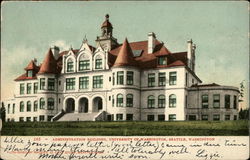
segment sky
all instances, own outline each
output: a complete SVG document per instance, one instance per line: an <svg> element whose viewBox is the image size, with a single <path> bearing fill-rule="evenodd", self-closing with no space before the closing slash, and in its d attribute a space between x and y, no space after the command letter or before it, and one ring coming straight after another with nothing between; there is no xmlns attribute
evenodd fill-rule
<svg viewBox="0 0 250 160"><path fill-rule="evenodd" d="M154 32L158 40L163 41L166 47L172 52L187 51L187 41L192 38L197 47L196 52L196 73L203 83L217 83L221 85L226 85L239 87L243 80L245 85L244 100L244 106L246 107L248 103L249 73L249 13L248 2L244 1L201 1L203 2L193 1L189 2L185 1L172 1L166 2L162 1L152 2L154 1L134 2L133 1L119 2L114 1L108 2L69 2L35 2L19 2L3 2L1 8L1 99L4 99L13 97L14 85L14 79L24 73L24 69L32 58L37 58L41 63L50 46L56 45L60 47L60 50L68 50L71 46L74 48L79 48L85 35L90 45L95 45L95 38L101 34L100 28L107 12L110 16L110 21L113 26L113 35L121 44L127 36L129 42L147 40L147 33Z"/></svg>

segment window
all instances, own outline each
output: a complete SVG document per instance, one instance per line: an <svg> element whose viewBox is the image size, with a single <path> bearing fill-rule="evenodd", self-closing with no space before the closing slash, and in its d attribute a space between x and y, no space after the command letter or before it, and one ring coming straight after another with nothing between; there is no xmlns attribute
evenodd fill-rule
<svg viewBox="0 0 250 160"><path fill-rule="evenodd" d="M151 96L148 96L148 108L154 108L155 106L155 99L153 95L149 95Z"/></svg>
<svg viewBox="0 0 250 160"><path fill-rule="evenodd" d="M213 97L213 107L215 108L219 108L220 106L220 95L218 94L214 94Z"/></svg>
<svg viewBox="0 0 250 160"><path fill-rule="evenodd" d="M154 115L147 115L147 120L150 121L154 121Z"/></svg>
<svg viewBox="0 0 250 160"><path fill-rule="evenodd" d="M28 70L27 73L28 78L29 77L33 77L33 71L32 70Z"/></svg>
<svg viewBox="0 0 250 160"><path fill-rule="evenodd" d="M166 65L167 63L166 57L159 57L158 60L158 64L161 65Z"/></svg>
<svg viewBox="0 0 250 160"><path fill-rule="evenodd" d="M220 120L220 115L218 114L214 115L213 116L213 120L215 121Z"/></svg>
<svg viewBox="0 0 250 160"><path fill-rule="evenodd" d="M88 60L82 60L84 61L80 61L79 64L79 71L88 70L90 69L90 61Z"/></svg>
<svg viewBox="0 0 250 160"><path fill-rule="evenodd" d="M10 114L10 104L8 104L7 113L8 114Z"/></svg>
<svg viewBox="0 0 250 160"><path fill-rule="evenodd" d="M49 115L47 118L48 118L48 121L52 121L51 120L54 116Z"/></svg>
<svg viewBox="0 0 250 160"><path fill-rule="evenodd" d="M128 121L132 121L133 119L133 114L126 114L126 120Z"/></svg>
<svg viewBox="0 0 250 160"><path fill-rule="evenodd" d="M165 121L165 115L158 115L158 121Z"/></svg>
<svg viewBox="0 0 250 160"><path fill-rule="evenodd" d="M53 110L54 108L54 99L52 98L48 98L48 103L47 101L48 105L48 110Z"/></svg>
<svg viewBox="0 0 250 160"><path fill-rule="evenodd" d="M123 114L116 114L116 118L118 122L119 121L123 120Z"/></svg>
<svg viewBox="0 0 250 160"><path fill-rule="evenodd" d="M202 108L208 108L208 95L206 94L204 95L202 95Z"/></svg>
<svg viewBox="0 0 250 160"><path fill-rule="evenodd" d="M185 76L185 85L188 86L188 73L186 73Z"/></svg>
<svg viewBox="0 0 250 160"><path fill-rule="evenodd" d="M45 88L45 78L41 78L40 81L40 90L44 90Z"/></svg>
<svg viewBox="0 0 250 160"><path fill-rule="evenodd" d="M230 95L225 95L225 108L229 109L230 107Z"/></svg>
<svg viewBox="0 0 250 160"><path fill-rule="evenodd" d="M189 115L188 117L190 121L192 121L196 120L196 115Z"/></svg>
<svg viewBox="0 0 250 160"><path fill-rule="evenodd" d="M169 85L176 85L177 77L177 76L176 72L170 72L169 75Z"/></svg>
<svg viewBox="0 0 250 160"><path fill-rule="evenodd" d="M72 60L70 58L67 62L67 72L73 72L74 70L74 65Z"/></svg>
<svg viewBox="0 0 250 160"><path fill-rule="evenodd" d="M176 95L173 94L169 96L169 107L172 108L176 107Z"/></svg>
<svg viewBox="0 0 250 160"><path fill-rule="evenodd" d="M237 120L237 115L234 115L234 120Z"/></svg>
<svg viewBox="0 0 250 160"><path fill-rule="evenodd" d="M33 117L33 121L36 122L37 121L37 117Z"/></svg>
<svg viewBox="0 0 250 160"><path fill-rule="evenodd" d="M237 96L234 95L233 108L236 109L237 109Z"/></svg>
<svg viewBox="0 0 250 160"><path fill-rule="evenodd" d="M24 94L24 83L21 83L20 86L20 93L21 95Z"/></svg>
<svg viewBox="0 0 250 160"><path fill-rule="evenodd" d="M165 108L165 95L159 95L158 98L158 108Z"/></svg>
<svg viewBox="0 0 250 160"><path fill-rule="evenodd" d="M112 73L113 79L113 85L115 85L115 73Z"/></svg>
<svg viewBox="0 0 250 160"><path fill-rule="evenodd" d="M169 114L169 121L175 121L176 119L176 114Z"/></svg>
<svg viewBox="0 0 250 160"><path fill-rule="evenodd" d="M24 102L22 100L20 103L20 112L24 112Z"/></svg>
<svg viewBox="0 0 250 160"><path fill-rule="evenodd" d="M163 73L159 73L159 84L157 85L161 86L165 86L166 85L166 81L165 72L161 72Z"/></svg>
<svg viewBox="0 0 250 160"><path fill-rule="evenodd" d="M155 73L152 73L148 74L148 87L154 87L155 85Z"/></svg>
<svg viewBox="0 0 250 160"><path fill-rule="evenodd" d="M12 109L12 114L16 113L15 112L15 104L13 104Z"/></svg>
<svg viewBox="0 0 250 160"><path fill-rule="evenodd" d="M40 115L39 117L39 121L44 121L45 120L45 116L44 115Z"/></svg>
<svg viewBox="0 0 250 160"><path fill-rule="evenodd" d="M89 86L89 77L80 77L79 80L79 89L87 89Z"/></svg>
<svg viewBox="0 0 250 160"><path fill-rule="evenodd" d="M24 117L19 117L19 122L24 122Z"/></svg>
<svg viewBox="0 0 250 160"><path fill-rule="evenodd" d="M48 90L53 91L55 88L55 79L53 78L48 78Z"/></svg>
<svg viewBox="0 0 250 160"><path fill-rule="evenodd" d="M201 120L208 120L208 115L202 115L201 118Z"/></svg>
<svg viewBox="0 0 250 160"><path fill-rule="evenodd" d="M26 117L26 121L28 122L31 122L31 117Z"/></svg>
<svg viewBox="0 0 250 160"><path fill-rule="evenodd" d="M230 115L225 115L225 120L230 120Z"/></svg>
<svg viewBox="0 0 250 160"><path fill-rule="evenodd" d="M96 59L95 64L95 69L102 69L102 59Z"/></svg>
<svg viewBox="0 0 250 160"><path fill-rule="evenodd" d="M27 83L27 94L31 94L31 86L32 84L31 83Z"/></svg>
<svg viewBox="0 0 250 160"><path fill-rule="evenodd" d="M118 71L117 74L117 85L123 85L124 83L124 72L122 71Z"/></svg>
<svg viewBox="0 0 250 160"><path fill-rule="evenodd" d="M127 71L127 85L133 85L133 74L135 74L131 71Z"/></svg>
<svg viewBox="0 0 250 160"><path fill-rule="evenodd" d="M31 102L29 100L27 103L27 107L26 105L27 109L27 112L31 112Z"/></svg>
<svg viewBox="0 0 250 160"><path fill-rule="evenodd" d="M44 98L40 98L40 109L45 109L45 99Z"/></svg>
<svg viewBox="0 0 250 160"><path fill-rule="evenodd" d="M66 81L66 90L74 90L75 88L75 78L67 78Z"/></svg>
<svg viewBox="0 0 250 160"><path fill-rule="evenodd" d="M102 88L103 86L103 76L94 76L93 79L93 88Z"/></svg>
<svg viewBox="0 0 250 160"><path fill-rule="evenodd" d="M36 101L34 101L34 106L33 110L35 113L38 109L38 102Z"/></svg>
<svg viewBox="0 0 250 160"><path fill-rule="evenodd" d="M129 107L133 107L133 95L131 94L127 94L126 99L126 106Z"/></svg>
<svg viewBox="0 0 250 160"><path fill-rule="evenodd" d="M117 97L117 107L123 107L123 95L122 94L118 94Z"/></svg>
<svg viewBox="0 0 250 160"><path fill-rule="evenodd" d="M34 89L33 87L34 91L34 94L37 93L38 87L38 83L34 83Z"/></svg>

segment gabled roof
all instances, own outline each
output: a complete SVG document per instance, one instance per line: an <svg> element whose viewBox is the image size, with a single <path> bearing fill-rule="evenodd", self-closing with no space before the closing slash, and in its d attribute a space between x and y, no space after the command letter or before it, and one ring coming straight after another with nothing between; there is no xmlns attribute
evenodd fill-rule
<svg viewBox="0 0 250 160"><path fill-rule="evenodd" d="M171 54L171 53L163 44L161 48L158 52L157 52L153 55L157 56L163 56Z"/></svg>
<svg viewBox="0 0 250 160"><path fill-rule="evenodd" d="M36 65L32 59L29 64L28 64L26 68L25 66L25 70L35 70L39 69L37 65L36 67Z"/></svg>
<svg viewBox="0 0 250 160"><path fill-rule="evenodd" d="M127 38L126 38L123 43L123 45L122 45L114 64L113 67L124 66L137 66L137 64L133 56L133 54L130 46L127 40Z"/></svg>
<svg viewBox="0 0 250 160"><path fill-rule="evenodd" d="M47 73L51 73L55 74L58 73L57 67L57 63L56 60L55 60L52 52L50 48L42 64L38 73L41 74Z"/></svg>

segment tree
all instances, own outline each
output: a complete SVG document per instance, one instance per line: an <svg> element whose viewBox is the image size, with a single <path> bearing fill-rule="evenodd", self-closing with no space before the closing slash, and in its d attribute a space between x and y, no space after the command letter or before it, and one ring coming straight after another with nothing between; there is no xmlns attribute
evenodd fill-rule
<svg viewBox="0 0 250 160"><path fill-rule="evenodd" d="M5 122L6 116L6 110L4 106L4 102L3 101L0 109L0 118L1 118L3 122Z"/></svg>

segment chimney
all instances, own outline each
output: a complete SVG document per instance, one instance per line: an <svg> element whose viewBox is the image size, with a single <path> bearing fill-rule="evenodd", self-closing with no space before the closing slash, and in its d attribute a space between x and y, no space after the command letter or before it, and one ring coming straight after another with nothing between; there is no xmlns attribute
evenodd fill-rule
<svg viewBox="0 0 250 160"><path fill-rule="evenodd" d="M36 58L34 58L33 61L36 66L38 66L38 62Z"/></svg>
<svg viewBox="0 0 250 160"><path fill-rule="evenodd" d="M149 32L151 33L148 33L148 53L151 54L153 53L155 45L156 37L154 33L153 32Z"/></svg>
<svg viewBox="0 0 250 160"><path fill-rule="evenodd" d="M194 64L195 66L195 52L196 46L197 45L193 44L192 39L188 41L187 42L187 46L188 44L187 48L187 52L188 66L190 69L194 71L194 66L195 68Z"/></svg>
<svg viewBox="0 0 250 160"><path fill-rule="evenodd" d="M52 49L51 50L56 61L59 57L59 51L60 51L59 47L55 46L50 48Z"/></svg>

